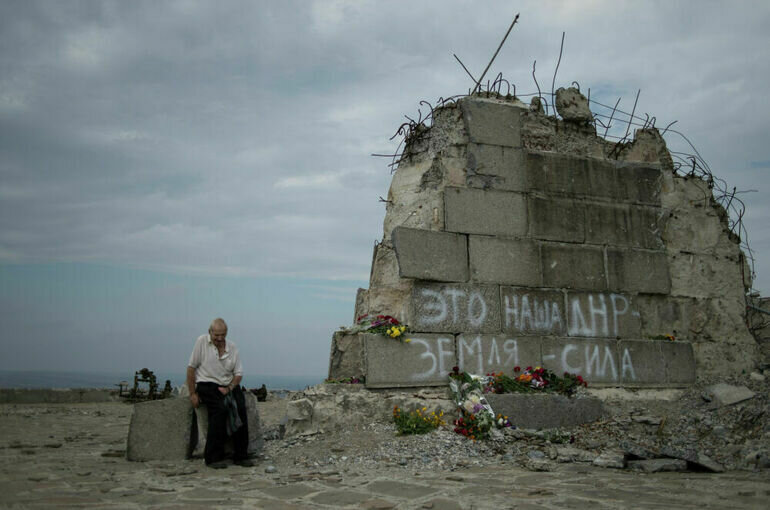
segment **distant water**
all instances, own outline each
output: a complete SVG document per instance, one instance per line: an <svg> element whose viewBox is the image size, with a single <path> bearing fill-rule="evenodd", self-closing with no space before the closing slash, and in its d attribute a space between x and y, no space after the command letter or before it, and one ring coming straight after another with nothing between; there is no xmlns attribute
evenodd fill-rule
<svg viewBox="0 0 770 510"><path fill-rule="evenodd" d="M134 372L116 373L102 373L46 371L14 371L0 370L0 388L117 388L117 384L122 381L127 381L132 387ZM264 384L271 390L283 389L292 390L301 390L307 387L321 383L325 377L321 375L315 376L275 376L245 375L242 384L248 388L257 388ZM185 375L181 373L174 374L158 372L156 376L161 389L166 380L170 380L173 387L181 386L185 381Z"/></svg>

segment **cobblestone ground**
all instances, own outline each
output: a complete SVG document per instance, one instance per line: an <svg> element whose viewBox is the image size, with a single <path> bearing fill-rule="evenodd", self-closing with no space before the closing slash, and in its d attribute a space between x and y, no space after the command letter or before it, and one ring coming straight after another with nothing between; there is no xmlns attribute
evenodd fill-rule
<svg viewBox="0 0 770 510"><path fill-rule="evenodd" d="M555 465L551 472L533 472L500 461L449 468L433 463L420 467L414 463L401 465L396 461L373 466L342 462L318 467L308 467L274 459L260 461L254 468L207 469L201 460L138 463L125 461L124 454L131 407L121 403L66 405L0 405L0 508L59 508L161 509L261 508L272 509L331 508L405 509L418 508L448 509L675 508L767 508L770 500L770 473L739 471L717 474L695 473L664 473L648 474L599 468L577 463ZM275 473L265 473L267 465L279 466ZM323 439L318 439L313 448L323 448ZM387 441L401 440L390 436Z"/></svg>

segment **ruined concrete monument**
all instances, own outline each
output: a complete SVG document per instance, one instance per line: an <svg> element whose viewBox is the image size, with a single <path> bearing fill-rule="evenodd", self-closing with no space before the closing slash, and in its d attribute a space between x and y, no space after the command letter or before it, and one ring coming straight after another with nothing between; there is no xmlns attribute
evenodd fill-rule
<svg viewBox="0 0 770 510"><path fill-rule="evenodd" d="M539 107L495 94L474 94L434 109L432 127L421 126L411 132L389 188L382 240L375 247L368 289L359 289L354 314L389 314L411 327L409 344L378 335L336 333L332 339L329 378L365 376L367 388L445 385L453 365L471 373L510 372L513 366L542 365L558 374L569 372L582 375L590 384L635 387L682 386L708 374L739 372L756 364L758 347L745 322L745 296L751 277L736 237L728 231L726 211L715 201L708 183L700 178L677 176L663 138L655 127L636 130L633 141L619 145L597 136L586 98L576 89L558 89L555 103L562 118L545 115Z"/></svg>

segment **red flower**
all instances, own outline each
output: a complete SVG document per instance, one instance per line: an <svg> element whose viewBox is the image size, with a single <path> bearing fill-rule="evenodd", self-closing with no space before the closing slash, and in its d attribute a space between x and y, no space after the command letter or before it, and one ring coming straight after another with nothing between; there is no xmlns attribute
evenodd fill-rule
<svg viewBox="0 0 770 510"><path fill-rule="evenodd" d="M515 373L517 373L522 369L518 366L515 366L513 369Z"/></svg>
<svg viewBox="0 0 770 510"><path fill-rule="evenodd" d="M531 372L532 372L533 369L532 366L528 366L526 369L526 371Z"/></svg>

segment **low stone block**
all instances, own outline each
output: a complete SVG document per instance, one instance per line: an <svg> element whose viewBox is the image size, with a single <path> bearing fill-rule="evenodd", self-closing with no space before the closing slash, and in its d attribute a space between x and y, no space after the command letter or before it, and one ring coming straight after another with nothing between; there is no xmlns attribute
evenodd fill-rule
<svg viewBox="0 0 770 510"><path fill-rule="evenodd" d="M638 338L640 334L640 315L636 308L632 297L624 294L569 291L566 297L567 301L566 312L569 336L599 337L610 338Z"/></svg>
<svg viewBox="0 0 770 510"><path fill-rule="evenodd" d="M258 455L263 448L264 442L258 410L257 397L249 391L244 391L244 398L246 405L248 435L249 441L247 450L249 455ZM195 436L194 446L191 457L203 457L204 455L207 437L208 425L208 415L206 405L201 405L194 410L194 417L196 424L194 428ZM232 440L228 438L225 443L225 451L226 455L232 455L234 450Z"/></svg>
<svg viewBox="0 0 770 510"><path fill-rule="evenodd" d="M471 235L469 239L470 274L472 281L486 283L497 283L528 286L542 286L540 256L538 245L532 241L523 239L503 239L491 237L483 237Z"/></svg>
<svg viewBox="0 0 770 510"><path fill-rule="evenodd" d="M391 387L436 386L446 385L448 372L457 364L454 335L413 333L409 335L411 341L407 343L384 336L372 335L364 335L367 368L366 377L366 388Z"/></svg>
<svg viewBox="0 0 770 510"><path fill-rule="evenodd" d="M499 288L493 285L439 284L417 282L413 288L409 304L408 321L413 330L425 332L476 333L492 333L500 331L500 303Z"/></svg>
<svg viewBox="0 0 770 510"><path fill-rule="evenodd" d="M637 295L634 299L634 303L639 312L641 323L641 338L647 338L662 335L672 335L679 339L686 339L690 337L689 319L688 307L694 304L694 300L682 298L678 299L659 295Z"/></svg>
<svg viewBox="0 0 770 510"><path fill-rule="evenodd" d="M457 336L456 349L459 369L478 375L482 375L492 372L503 372L509 375L513 375L513 367L518 366L533 366L540 365L540 337L524 337L510 338L503 335L470 335L466 334Z"/></svg>
<svg viewBox="0 0 770 510"><path fill-rule="evenodd" d="M520 120L521 107L473 98L464 98L460 103L464 123L470 142L511 147L521 147Z"/></svg>
<svg viewBox="0 0 770 510"><path fill-rule="evenodd" d="M529 198L530 235L534 238L567 242L583 242L585 238L586 217L585 216L585 204L569 199L543 198Z"/></svg>
<svg viewBox="0 0 770 510"><path fill-rule="evenodd" d="M589 384L615 384L619 382L626 372L621 364L617 349L617 340L595 338L589 339L563 338L547 338L542 340L541 349L543 366L560 375L566 372L582 376Z"/></svg>
<svg viewBox="0 0 770 510"><path fill-rule="evenodd" d="M545 243L541 247L541 263L543 270L543 286L550 287L595 290L606 290L607 286L604 265L604 254L602 249L585 246L575 246Z"/></svg>
<svg viewBox="0 0 770 510"><path fill-rule="evenodd" d="M463 282L468 280L468 271L467 240L466 236L450 233L400 227L396 227L392 234L393 245L396 252L399 268L399 273L402 278L413 278L440 281L446 281Z"/></svg>
<svg viewBox="0 0 770 510"><path fill-rule="evenodd" d="M658 294L668 294L671 289L671 281L667 256L665 252L658 252L635 250L607 249L607 263L610 290Z"/></svg>
<svg viewBox="0 0 770 510"><path fill-rule="evenodd" d="M143 461L160 460L164 461L183 460L190 457L192 447L191 436L193 420L193 407L187 398L170 398L166 399L144 402L135 404L130 422L126 455L128 460L135 461Z"/></svg>
<svg viewBox="0 0 770 510"><path fill-rule="evenodd" d="M340 379L360 376L364 374L365 366L363 341L359 335L347 335L339 331L333 334L330 357L328 375L329 379Z"/></svg>
<svg viewBox="0 0 770 510"><path fill-rule="evenodd" d="M554 290L539 290L528 288L501 286L501 312L502 330L506 333L513 335L548 335L565 336L567 331L567 312L565 306L565 292Z"/></svg>
<svg viewBox="0 0 770 510"><path fill-rule="evenodd" d="M660 205L661 201L660 195L662 182L662 174L660 169L650 166L631 163L618 163L617 172L617 179L618 185L625 199L633 203Z"/></svg>
<svg viewBox="0 0 770 510"><path fill-rule="evenodd" d="M754 397L755 393L745 386L736 386L723 383L716 384L706 388L705 393L710 396L712 400L717 407L721 407L735 404L749 399Z"/></svg>
<svg viewBox="0 0 770 510"><path fill-rule="evenodd" d="M518 191L528 191L524 158L522 149L491 145L468 144L467 151L466 182L469 187L483 187L497 190Z"/></svg>
<svg viewBox="0 0 770 510"><path fill-rule="evenodd" d="M506 236L524 236L527 232L527 206L524 196L518 193L465 188L448 188L444 190L445 210L445 227L448 232Z"/></svg>
<svg viewBox="0 0 770 510"><path fill-rule="evenodd" d="M683 384L691 384L695 382L696 376L696 364L694 352L691 343L679 341L662 341L660 345L662 355L665 362L665 379L667 383L676 385Z"/></svg>
<svg viewBox="0 0 770 510"><path fill-rule="evenodd" d="M601 417L603 409L601 400L594 398L568 398L562 395L546 394L542 395L532 394L487 394L486 399L496 414L507 416L510 421L519 428L533 429L571 427L595 421Z"/></svg>

